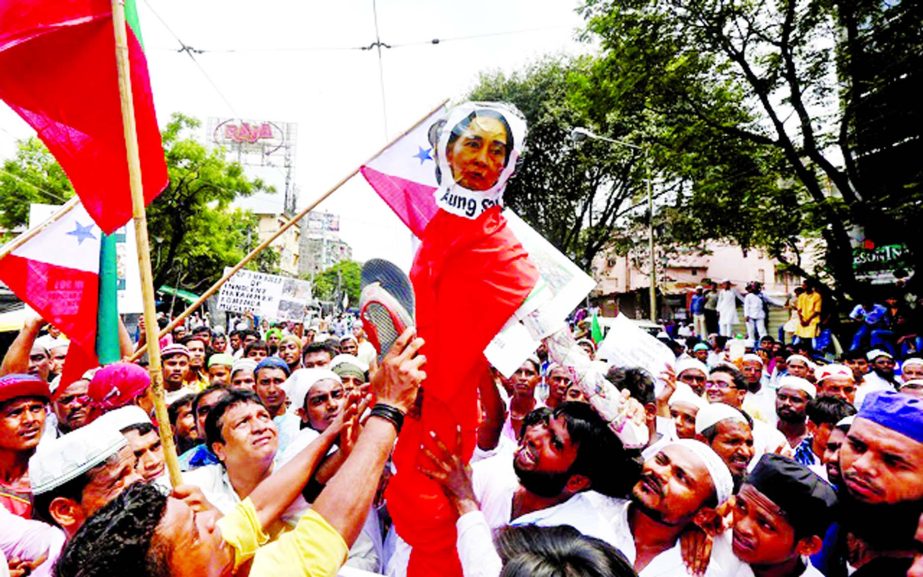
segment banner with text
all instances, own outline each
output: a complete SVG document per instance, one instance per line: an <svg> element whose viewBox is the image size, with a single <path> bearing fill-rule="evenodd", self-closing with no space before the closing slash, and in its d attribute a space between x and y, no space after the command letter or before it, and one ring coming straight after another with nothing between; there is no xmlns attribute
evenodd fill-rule
<svg viewBox="0 0 923 577"><path fill-rule="evenodd" d="M245 270L240 270L219 289L218 308L227 312L244 313L249 311L258 316L272 320L293 321L300 322L306 317L306 306L311 305L311 287L308 281Z"/></svg>

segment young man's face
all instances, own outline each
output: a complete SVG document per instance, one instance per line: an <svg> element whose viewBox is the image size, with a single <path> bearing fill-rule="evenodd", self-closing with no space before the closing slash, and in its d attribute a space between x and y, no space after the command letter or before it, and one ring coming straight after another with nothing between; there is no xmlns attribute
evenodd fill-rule
<svg viewBox="0 0 923 577"><path fill-rule="evenodd" d="M210 382L211 385L216 385L227 386L230 382L230 375L231 367L224 365L212 365L208 370Z"/></svg>
<svg viewBox="0 0 923 577"><path fill-rule="evenodd" d="M540 422L527 427L520 441L519 446L514 455L514 468L519 472L529 472L551 474L563 474L569 471L577 457L578 451L578 445L572 442L564 416L552 417L546 422Z"/></svg>
<svg viewBox="0 0 923 577"><path fill-rule="evenodd" d="M37 376L43 380L47 380L51 367L51 359L47 351L42 348L36 347L31 350L27 370L27 374Z"/></svg>
<svg viewBox="0 0 923 577"><path fill-rule="evenodd" d="M264 359L268 356L268 352L266 349L257 347L252 349L247 353L246 358L251 359L257 363L258 363Z"/></svg>
<svg viewBox="0 0 923 577"><path fill-rule="evenodd" d="M181 354L177 354L169 357L163 361L163 372L164 380L168 390L175 390L182 386L187 372L189 368L189 358Z"/></svg>
<svg viewBox="0 0 923 577"><path fill-rule="evenodd" d="M683 439L693 439L695 436L695 420L698 410L696 407L684 403L678 402L669 407L670 413L678 438Z"/></svg>
<svg viewBox="0 0 923 577"><path fill-rule="evenodd" d="M87 394L89 384L87 380L80 379L67 386L52 403L52 408L56 416L61 430L71 431L86 425L89 414L88 407L90 400Z"/></svg>
<svg viewBox="0 0 923 577"><path fill-rule="evenodd" d="M175 436L179 439L187 439L196 440L199 438L197 429L195 416L192 411L192 405L190 401L181 406L177 410L177 415L176 422L173 429Z"/></svg>
<svg viewBox="0 0 923 577"><path fill-rule="evenodd" d="M551 370L547 378L549 385L549 398L553 398L560 402L564 400L566 395L567 389L572 382L570 373L566 368L557 366Z"/></svg>
<svg viewBox="0 0 923 577"><path fill-rule="evenodd" d="M205 431L205 422L208 415L211 410L224 394L224 391L212 391L201 398L196 406L195 418L197 434L198 438L204 442L206 438Z"/></svg>
<svg viewBox="0 0 923 577"><path fill-rule="evenodd" d="M313 429L319 432L324 432L340 413L346 398L346 392L343 385L331 379L323 379L312 386L305 398L305 404L300 413L303 422Z"/></svg>
<svg viewBox="0 0 923 577"><path fill-rule="evenodd" d="M233 551L225 542L220 531L216 526L221 514L215 510L200 512L193 511L185 502L174 498L169 498L162 518L157 527L151 546L159 546L170 552L168 556L169 571L171 575L211 577L220 577L231 574L233 566Z"/></svg>
<svg viewBox="0 0 923 577"><path fill-rule="evenodd" d="M806 421L806 408L809 398L808 394L801 390L788 387L782 387L777 391L776 400L776 413L780 420L790 423L799 423Z"/></svg>
<svg viewBox="0 0 923 577"><path fill-rule="evenodd" d="M705 391L705 384L707 380L707 376L700 369L686 369L677 376L677 380L686 384L690 387L697 396L701 396Z"/></svg>
<svg viewBox="0 0 923 577"><path fill-rule="evenodd" d="M278 352L279 357L283 359L289 366L293 366L299 363L301 352L300 347L294 341L288 340L280 344Z"/></svg>
<svg viewBox="0 0 923 577"><path fill-rule="evenodd" d="M742 364L741 371L745 379L749 384L753 384L759 382L762 376L762 371L763 367L760 363L750 360L752 361L744 361Z"/></svg>
<svg viewBox="0 0 923 577"><path fill-rule="evenodd" d="M844 364L852 370L857 383L861 382L865 374L867 374L869 370L869 362L864 358L859 358L855 359L849 359L844 361Z"/></svg>
<svg viewBox="0 0 923 577"><path fill-rule="evenodd" d="M841 448L846 439L846 433L838 428L834 428L829 435L824 453L821 457L827 473L828 481L835 486L839 486L842 480L841 478L839 458Z"/></svg>
<svg viewBox="0 0 923 577"><path fill-rule="evenodd" d="M28 451L36 448L40 441L45 421L46 413L43 399L30 397L18 397L0 404L0 448L9 451Z"/></svg>
<svg viewBox="0 0 923 577"><path fill-rule="evenodd" d="M819 393L820 396L837 397L845 400L851 404L855 401L856 387L852 378L840 376L825 378L820 384Z"/></svg>
<svg viewBox="0 0 923 577"><path fill-rule="evenodd" d="M332 360L331 354L327 351L324 350L320 351L315 351L304 354L303 364L304 368L325 368L329 366Z"/></svg>
<svg viewBox="0 0 923 577"><path fill-rule="evenodd" d="M348 338L341 341L340 346L341 353L355 356L358 352L358 346L356 341Z"/></svg>
<svg viewBox="0 0 923 577"><path fill-rule="evenodd" d="M868 504L893 504L906 501L914 501L923 498L923 444L888 428L863 418L856 418L847 435L847 439L840 450L840 470L846 487L855 498Z"/></svg>
<svg viewBox="0 0 923 577"><path fill-rule="evenodd" d="M202 341L197 339L188 341L187 348L190 352L189 363L189 367L196 371L203 369L205 364L205 356L206 352L205 345Z"/></svg>
<svg viewBox="0 0 923 577"><path fill-rule="evenodd" d="M253 390L255 385L255 380L253 372L247 369L239 369L233 373L231 380L231 386L235 388L241 388Z"/></svg>
<svg viewBox="0 0 923 577"><path fill-rule="evenodd" d="M736 407L740 407L743 401L745 391L737 388L730 374L723 372L714 372L709 376L709 380L706 383L706 394L707 398L710 403L716 403L721 402Z"/></svg>
<svg viewBox="0 0 923 577"><path fill-rule="evenodd" d="M165 468L165 461L161 442L157 430L152 430L142 435L136 430L131 430L124 433L137 464L136 469L145 482L150 482L163 475Z"/></svg>
<svg viewBox="0 0 923 577"><path fill-rule="evenodd" d="M211 448L228 469L242 468L260 466L271 463L278 448L278 434L269 411L260 403L246 402L229 407L219 421L224 442L214 442Z"/></svg>
<svg viewBox="0 0 923 577"><path fill-rule="evenodd" d="M126 445L91 473L91 477L89 482L82 492L81 506L87 518L120 494L128 487L141 479L136 466L136 459L130 446Z"/></svg>
<svg viewBox="0 0 923 577"><path fill-rule="evenodd" d="M632 490L631 500L647 515L666 524L682 525L689 521L711 496L714 492L714 486L705 465L687 448L676 445L664 447L657 455L644 462L640 479Z"/></svg>
<svg viewBox="0 0 923 577"><path fill-rule="evenodd" d="M748 424L730 420L725 420L717 423L717 433L709 445L722 459L728 467L733 477L739 479L746 475L747 468L754 455L753 438L752 432Z"/></svg>
<svg viewBox="0 0 923 577"><path fill-rule="evenodd" d="M514 395L523 398L534 397L534 392L540 378L538 372L533 364L527 361L514 373L511 379L514 393Z"/></svg>
<svg viewBox="0 0 923 577"><path fill-rule="evenodd" d="M281 385L287 380L287 376L283 370L278 368L261 368L256 375L256 382L254 390L260 398L263 403L269 410L272 415L278 415L284 408L286 398L286 394Z"/></svg>
<svg viewBox="0 0 923 577"><path fill-rule="evenodd" d="M749 484L744 484L736 497L733 512L733 536L732 545L734 554L742 561L749 564L763 566L780 564L791 559L797 555L794 529L786 519L777 505Z"/></svg>
<svg viewBox="0 0 923 577"><path fill-rule="evenodd" d="M787 363L787 370L788 374L794 376L802 378L806 378L808 374L808 368L807 364L803 360L796 359Z"/></svg>
<svg viewBox="0 0 923 577"><path fill-rule="evenodd" d="M873 361L872 366L877 373L881 375L889 378L893 376L895 367L895 363L894 360L886 356L880 356Z"/></svg>

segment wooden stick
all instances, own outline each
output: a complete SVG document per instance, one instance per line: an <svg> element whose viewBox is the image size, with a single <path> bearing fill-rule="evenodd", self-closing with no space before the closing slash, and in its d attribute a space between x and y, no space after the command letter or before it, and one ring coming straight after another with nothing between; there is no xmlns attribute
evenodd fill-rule
<svg viewBox="0 0 923 577"><path fill-rule="evenodd" d="M449 99L445 99L398 136L386 144L366 161L342 178L332 187L315 199L283 225L279 230L261 243L249 253L236 265L227 272L181 314L165 327L158 335L158 339L168 334L184 320L201 306L206 300L217 292L224 283L228 280L287 230L298 222L359 172L361 167L369 163L379 156L389 147L415 129L431 115L446 105ZM144 349L140 348L130 357L130 361L136 361L144 353Z"/></svg>
<svg viewBox="0 0 923 577"><path fill-rule="evenodd" d="M160 439L171 484L175 487L182 483L178 460L164 395L160 352L157 331L155 299L143 189L143 184L131 85L128 41L124 8L124 0L112 0L113 16L121 109L128 164L131 195L139 261L149 363L148 368L151 378L151 394L153 398Z"/></svg>
<svg viewBox="0 0 923 577"><path fill-rule="evenodd" d="M79 198L75 196L59 208L59 210L42 223L26 231L0 248L0 260L10 254L63 217L79 204Z"/></svg>

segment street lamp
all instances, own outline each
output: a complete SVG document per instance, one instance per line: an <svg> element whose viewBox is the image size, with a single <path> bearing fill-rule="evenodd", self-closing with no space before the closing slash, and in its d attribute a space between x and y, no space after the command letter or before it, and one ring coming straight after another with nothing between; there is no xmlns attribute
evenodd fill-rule
<svg viewBox="0 0 923 577"><path fill-rule="evenodd" d="M578 143L588 138L608 142L643 152L646 175L646 184L649 214L648 233L650 259L649 263L650 271L649 286L650 306L650 320L655 323L657 319L656 306L656 267L654 249L653 204L649 150L648 144L643 146L629 142L595 134L591 131L583 127L573 127L570 136L572 141Z"/></svg>

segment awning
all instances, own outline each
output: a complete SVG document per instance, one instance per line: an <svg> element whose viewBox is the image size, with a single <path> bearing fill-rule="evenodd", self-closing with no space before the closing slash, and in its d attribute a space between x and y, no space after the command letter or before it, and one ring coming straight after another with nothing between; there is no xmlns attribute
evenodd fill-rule
<svg viewBox="0 0 923 577"><path fill-rule="evenodd" d="M167 285L163 285L158 290L158 292L177 297L190 303L196 302L200 297L194 293L181 289L174 288Z"/></svg>

